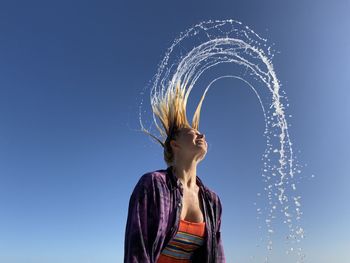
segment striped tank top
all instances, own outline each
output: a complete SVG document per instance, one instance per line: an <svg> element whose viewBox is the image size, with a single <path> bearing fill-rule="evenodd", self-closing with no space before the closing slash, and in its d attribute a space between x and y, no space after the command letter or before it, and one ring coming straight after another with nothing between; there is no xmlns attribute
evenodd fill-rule
<svg viewBox="0 0 350 263"><path fill-rule="evenodd" d="M197 249L204 244L205 233L205 222L193 222L180 219L180 222L178 231L172 240L171 239L165 248L162 251L156 263L187 263L191 262L191 257L195 251Z"/></svg>

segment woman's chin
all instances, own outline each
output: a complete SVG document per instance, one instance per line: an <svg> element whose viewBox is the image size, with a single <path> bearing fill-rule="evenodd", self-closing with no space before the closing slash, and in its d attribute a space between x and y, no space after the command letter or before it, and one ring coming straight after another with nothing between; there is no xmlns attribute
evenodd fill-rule
<svg viewBox="0 0 350 263"><path fill-rule="evenodd" d="M205 147L205 143L203 142L198 142L197 141L196 146L201 147Z"/></svg>
<svg viewBox="0 0 350 263"><path fill-rule="evenodd" d="M203 146L198 148L200 149L198 151L204 155L207 153L207 150L205 146L203 147Z"/></svg>

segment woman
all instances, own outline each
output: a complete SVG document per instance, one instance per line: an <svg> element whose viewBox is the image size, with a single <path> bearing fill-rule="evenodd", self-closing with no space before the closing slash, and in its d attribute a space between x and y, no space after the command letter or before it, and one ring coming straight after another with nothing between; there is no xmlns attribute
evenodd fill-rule
<svg viewBox="0 0 350 263"><path fill-rule="evenodd" d="M167 100L159 103L159 107L152 108L162 122L167 137L164 143L157 139L164 148L164 159L169 168L145 173L138 181L130 197L125 235L124 262L128 263L145 262L149 263L192 262L208 263L225 262L224 251L220 234L222 210L221 201L217 194L204 185L196 172L197 165L205 156L207 152L207 144L204 135L198 131L199 116L201 101L194 116L192 127L188 124L185 112L186 101L178 85L175 90L168 89Z"/></svg>

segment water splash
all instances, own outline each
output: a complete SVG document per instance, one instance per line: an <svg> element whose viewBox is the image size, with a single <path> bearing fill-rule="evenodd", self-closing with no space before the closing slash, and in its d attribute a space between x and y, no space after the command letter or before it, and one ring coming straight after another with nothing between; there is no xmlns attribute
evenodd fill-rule
<svg viewBox="0 0 350 263"><path fill-rule="evenodd" d="M264 134L267 146L262 158L263 163L262 174L267 200L264 208L257 208L258 220L265 213L264 221L266 226L267 240L266 248L270 254L273 246L272 235L276 232L273 227L273 220L282 218L284 224L288 225L288 234L285 241L288 247L286 254L297 253L298 262L303 262L305 256L299 242L305 237L304 229L300 226L301 212L301 196L297 193L298 175L300 171L299 165L295 161L292 145L288 131L288 127L285 110L290 105L281 101L288 100L275 73L272 61L274 55L271 46L267 45L267 40L261 37L251 29L240 22L232 20L209 20L198 24L181 33L168 49L163 59L158 66L158 70L151 82L150 100L152 105L156 104L159 97L166 94L167 89L174 88L177 83L181 83L181 89L188 96L196 82L204 72L221 64L230 64L238 66L238 75L233 73L221 75L213 79L205 89L203 98L213 83L222 78L236 78L247 84L255 93L260 102L265 122L265 129ZM144 129L142 122L142 101L139 114L140 126ZM156 117L153 113L154 124L159 127ZM257 193L257 198L262 198L261 193ZM265 263L270 259L266 255ZM280 212L280 217L275 213Z"/></svg>

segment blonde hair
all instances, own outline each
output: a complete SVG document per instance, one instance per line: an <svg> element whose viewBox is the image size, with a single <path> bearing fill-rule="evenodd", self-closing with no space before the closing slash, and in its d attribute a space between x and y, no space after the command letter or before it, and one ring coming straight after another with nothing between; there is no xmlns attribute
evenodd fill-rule
<svg viewBox="0 0 350 263"><path fill-rule="evenodd" d="M170 85L164 94L161 92L152 97L151 103L153 112L159 119L163 127L161 127L155 122L157 128L162 136L162 140L159 139L142 127L142 131L149 135L162 145L164 149L164 160L168 166L172 165L174 155L170 143L171 140L176 139L181 128L192 128L198 130L199 128L200 110L206 93L204 93L198 105L193 117L191 127L187 119L186 112L186 108L189 91L188 89L186 93L186 83L182 84L178 80L175 85Z"/></svg>

